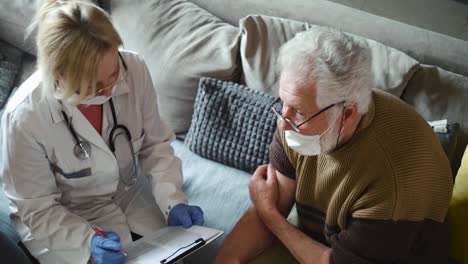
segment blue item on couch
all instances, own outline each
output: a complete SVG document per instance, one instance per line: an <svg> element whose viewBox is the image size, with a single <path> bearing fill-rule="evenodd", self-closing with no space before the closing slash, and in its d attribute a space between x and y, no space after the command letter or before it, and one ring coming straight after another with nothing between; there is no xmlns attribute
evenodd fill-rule
<svg viewBox="0 0 468 264"><path fill-rule="evenodd" d="M1 232L7 237L11 240L17 242L19 241L19 237L17 232L16 229L15 223L11 220L10 216L9 203L10 202L5 196L3 190L1 190L0 193L0 232ZM2 180L0 176L0 186L2 186Z"/></svg>
<svg viewBox="0 0 468 264"><path fill-rule="evenodd" d="M182 160L182 167L184 180L183 189L188 197L190 204L200 206L204 212L205 226L225 231L224 235L183 260L185 264L211 263L227 235L247 210L251 204L248 191L248 186L251 174L245 172L201 157L194 153L180 140L177 140L172 143L176 155Z"/></svg>

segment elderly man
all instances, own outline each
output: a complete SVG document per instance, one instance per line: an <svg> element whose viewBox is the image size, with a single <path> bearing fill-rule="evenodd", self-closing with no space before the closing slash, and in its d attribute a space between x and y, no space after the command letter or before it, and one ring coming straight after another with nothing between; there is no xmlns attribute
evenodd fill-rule
<svg viewBox="0 0 468 264"><path fill-rule="evenodd" d="M216 263L244 263L258 255L272 244L274 237L278 239L300 263L449 263L449 237L446 218L453 182L448 161L432 129L412 108L399 99L383 91L371 89L372 81L369 50L365 44L336 30L316 27L306 32L300 33L281 48L279 59L280 73L279 95L283 103L282 113L278 114L279 126L270 147L271 165L260 166L252 177L249 188L252 205L228 237L216 259ZM290 224L285 217L296 202L300 229Z"/></svg>

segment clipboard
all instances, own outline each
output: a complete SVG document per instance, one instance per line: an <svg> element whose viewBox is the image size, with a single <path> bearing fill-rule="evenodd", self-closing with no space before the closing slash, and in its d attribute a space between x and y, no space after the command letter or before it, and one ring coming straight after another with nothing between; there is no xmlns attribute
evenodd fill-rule
<svg viewBox="0 0 468 264"><path fill-rule="evenodd" d="M188 256L194 252L202 248L223 234L223 231L202 226L193 226L189 229L185 229L180 226L170 226L161 229L134 242L122 249L127 253L126 263L131 264L155 264L172 264L177 262Z"/></svg>
<svg viewBox="0 0 468 264"><path fill-rule="evenodd" d="M166 258L160 261L160 264L172 264L178 261L183 259L185 257L196 251L200 248L204 246L206 242L205 241L203 238L200 238L193 242L194 243L192 247L189 248L189 250L183 252L182 254L176 255L178 251L176 251L172 254ZM184 248L180 248L179 250L182 249Z"/></svg>

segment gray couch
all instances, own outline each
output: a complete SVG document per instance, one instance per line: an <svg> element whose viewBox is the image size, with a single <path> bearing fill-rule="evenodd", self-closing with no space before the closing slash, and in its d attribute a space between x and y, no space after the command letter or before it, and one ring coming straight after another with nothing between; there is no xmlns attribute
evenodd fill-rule
<svg viewBox="0 0 468 264"><path fill-rule="evenodd" d="M142 55L149 67L159 96L160 108L172 107L170 111L160 111L179 137L173 144L176 154L183 160L184 188L191 203L199 205L205 210L206 225L229 232L250 204L248 189L249 174L200 157L189 150L184 144L182 139L190 122L196 90L196 79L203 75L239 82L246 82L242 59L239 52L242 35L238 28L239 20L249 14L263 14L339 28L347 32L377 41L406 53L419 62L403 84L401 98L414 107L426 120L448 119L450 123L460 123L456 142L447 151L455 175L468 139L468 96L468 42L398 22L323 0L292 0L288 1L274 0L236 0L195 0L191 1L220 19L206 18L206 13L200 14L192 4L174 13L168 12L144 18L150 8L157 8L161 1L157 0L133 1L113 0L111 5L108 1L99 1L101 5L110 11L115 24L123 39L125 48L136 51ZM34 48L29 39L25 44L18 36L28 20L28 15L15 21L2 10L0 14L0 38L32 54L24 57L22 70L16 84L21 83L34 69ZM197 16L201 27L208 23L223 23L203 31L178 29L181 36L167 40L156 37L167 35L167 31L157 32L147 26L158 26L155 20L168 14L176 16ZM225 236L188 258L185 263L207 263L212 259ZM0 192L0 220L2 231L7 232L12 240L17 240L12 223L8 221L6 201ZM217 51L203 56L201 49L207 49L202 43L210 42L210 34L215 34L224 31L221 41L209 44ZM178 50L176 41L185 41L184 37L192 38ZM186 56L196 56L192 61L174 62ZM193 24L177 24L176 27L197 26ZM196 42L202 34L207 34L202 42ZM230 45L230 51L217 45ZM144 39L149 34L153 39ZM229 63L220 63L221 58ZM294 220L294 211L289 219ZM200 67L207 70L197 71Z"/></svg>

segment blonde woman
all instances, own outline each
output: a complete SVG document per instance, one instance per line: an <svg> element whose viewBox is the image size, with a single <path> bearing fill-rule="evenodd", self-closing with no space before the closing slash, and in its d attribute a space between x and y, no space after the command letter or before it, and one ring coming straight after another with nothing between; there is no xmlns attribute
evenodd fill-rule
<svg viewBox="0 0 468 264"><path fill-rule="evenodd" d="M3 162L0 168L3 178L5 193L11 201L12 216L16 222L19 235L31 254L41 263L86 263L91 260L95 263L123 263L126 259L121 249L137 237L150 233L166 225L182 225L187 228L194 224L203 225L203 212L199 207L187 205L187 200L181 189L182 180L180 159L176 158L170 145L174 135L163 123L158 113L156 96L148 70L143 60L133 53L118 50L122 43L107 14L97 6L83 1L55 1L47 0L42 5L37 16L37 27L38 70L17 92L7 106L2 121L2 144ZM104 236L100 236L94 227L104 231Z"/></svg>

